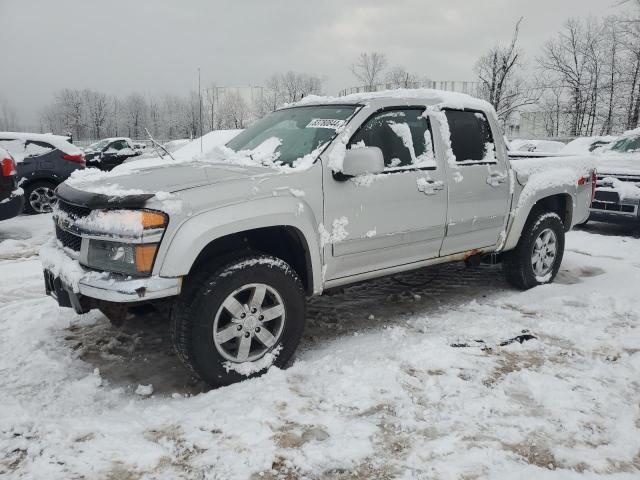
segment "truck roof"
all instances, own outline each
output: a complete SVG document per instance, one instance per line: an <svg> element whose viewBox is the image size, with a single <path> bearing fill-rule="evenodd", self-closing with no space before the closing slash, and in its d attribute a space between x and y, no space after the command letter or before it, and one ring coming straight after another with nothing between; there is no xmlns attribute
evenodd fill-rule
<svg viewBox="0 0 640 480"><path fill-rule="evenodd" d="M467 109L494 112L493 107L487 102L463 93L452 92L430 89L398 89L392 90L351 94L339 97L311 95L289 106L321 105L328 104L370 104L384 106L394 103L414 104L418 102L425 105L436 105L444 108Z"/></svg>

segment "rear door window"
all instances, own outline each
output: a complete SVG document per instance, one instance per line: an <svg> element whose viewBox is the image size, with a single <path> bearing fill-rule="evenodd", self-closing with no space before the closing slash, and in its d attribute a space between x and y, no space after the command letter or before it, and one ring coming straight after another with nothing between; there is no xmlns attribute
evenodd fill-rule
<svg viewBox="0 0 640 480"><path fill-rule="evenodd" d="M460 164L471 163L496 163L494 142L491 130L490 125L484 113L471 111L447 110L445 112L449 126L452 151L456 158L456 162Z"/></svg>
<svg viewBox="0 0 640 480"><path fill-rule="evenodd" d="M45 142L37 141L32 141L30 140L26 142L25 151L25 158L34 158L42 156L47 154L55 150L55 147Z"/></svg>
<svg viewBox="0 0 640 480"><path fill-rule="evenodd" d="M388 171L418 168L432 168L436 166L430 122L427 118L423 117L423 109L395 109L381 112L371 117L350 140L349 148L370 147L379 147L384 155L385 166Z"/></svg>

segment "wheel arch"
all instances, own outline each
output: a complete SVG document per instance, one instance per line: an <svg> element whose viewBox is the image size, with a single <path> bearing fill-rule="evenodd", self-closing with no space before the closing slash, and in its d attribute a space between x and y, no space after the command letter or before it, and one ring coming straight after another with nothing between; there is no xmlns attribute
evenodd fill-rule
<svg viewBox="0 0 640 480"><path fill-rule="evenodd" d="M568 192L549 192L530 200L526 206L519 206L516 210L514 221L508 234L503 250L507 251L515 248L526 226L532 217L541 212L550 212L557 213L563 222L565 232L569 231L573 224L574 211L573 198ZM526 216L522 214L526 212Z"/></svg>
<svg viewBox="0 0 640 480"><path fill-rule="evenodd" d="M267 254L286 260L298 274L308 295L322 292L320 248L315 217L308 205L300 212L298 199L272 198L264 199L258 204L254 202L221 208L188 218L178 226L169 242L162 242L158 255L159 261L153 272L162 276L182 276L191 274L195 269L219 256L243 250Z"/></svg>

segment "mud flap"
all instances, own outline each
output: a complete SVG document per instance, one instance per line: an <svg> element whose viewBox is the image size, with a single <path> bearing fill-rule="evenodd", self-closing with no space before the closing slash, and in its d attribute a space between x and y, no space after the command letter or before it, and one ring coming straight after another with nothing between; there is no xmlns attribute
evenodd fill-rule
<svg viewBox="0 0 640 480"><path fill-rule="evenodd" d="M87 313L90 309L83 306L83 302L81 300L81 295L75 293L72 288L64 284L60 278L56 277L50 271L44 270L44 277L46 294L57 300L59 307L72 308L79 314Z"/></svg>

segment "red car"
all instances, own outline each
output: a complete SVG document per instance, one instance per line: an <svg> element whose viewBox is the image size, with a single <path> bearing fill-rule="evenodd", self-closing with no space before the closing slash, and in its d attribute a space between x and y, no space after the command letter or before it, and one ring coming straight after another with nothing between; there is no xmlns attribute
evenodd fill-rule
<svg viewBox="0 0 640 480"><path fill-rule="evenodd" d="M24 205L24 194L22 189L18 187L16 178L17 170L15 161L9 153L4 149L0 147L0 220L8 219L17 216L22 212Z"/></svg>

